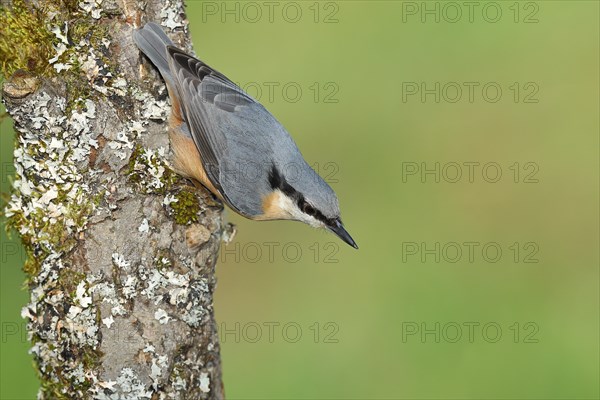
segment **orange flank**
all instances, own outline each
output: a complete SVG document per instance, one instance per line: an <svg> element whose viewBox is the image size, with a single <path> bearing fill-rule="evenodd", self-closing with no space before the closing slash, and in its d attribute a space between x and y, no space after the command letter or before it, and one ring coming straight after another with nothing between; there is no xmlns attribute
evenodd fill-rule
<svg viewBox="0 0 600 400"><path fill-rule="evenodd" d="M208 177L203 166L200 155L192 139L179 131L178 127L181 123L177 124L170 124L171 128L169 132L170 141L175 155L173 167L178 174L192 178L198 181L223 201L221 193L216 189ZM172 118L176 120L177 116L173 113Z"/></svg>

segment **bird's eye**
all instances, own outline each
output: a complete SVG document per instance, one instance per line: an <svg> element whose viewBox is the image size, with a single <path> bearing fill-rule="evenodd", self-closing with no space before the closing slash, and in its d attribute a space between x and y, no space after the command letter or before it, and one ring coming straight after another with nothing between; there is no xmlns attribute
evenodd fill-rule
<svg viewBox="0 0 600 400"><path fill-rule="evenodd" d="M305 201L302 205L302 211L306 214L313 216L314 216L316 211L311 205L306 202Z"/></svg>

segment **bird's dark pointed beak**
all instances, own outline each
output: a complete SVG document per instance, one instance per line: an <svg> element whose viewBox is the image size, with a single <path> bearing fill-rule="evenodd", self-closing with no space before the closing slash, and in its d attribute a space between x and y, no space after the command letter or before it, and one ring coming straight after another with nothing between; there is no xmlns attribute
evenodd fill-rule
<svg viewBox="0 0 600 400"><path fill-rule="evenodd" d="M344 227L340 219L339 218L334 220L332 224L327 225L328 229L337 235L341 239L346 243L358 250L358 246Z"/></svg>

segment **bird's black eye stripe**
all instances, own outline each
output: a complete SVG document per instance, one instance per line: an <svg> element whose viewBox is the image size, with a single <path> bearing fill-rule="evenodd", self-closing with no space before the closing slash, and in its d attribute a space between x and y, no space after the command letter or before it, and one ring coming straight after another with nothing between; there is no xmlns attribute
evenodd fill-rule
<svg viewBox="0 0 600 400"><path fill-rule="evenodd" d="M308 215L312 216L318 220L328 225L332 225L335 221L326 217L317 209L316 209L307 202L302 194L289 184L273 164L269 174L269 184L273 190L278 189L295 201L301 211Z"/></svg>
<svg viewBox="0 0 600 400"><path fill-rule="evenodd" d="M273 165L269 173L269 184L273 190L278 189L289 197L294 199L298 202L300 200L304 200L302 195L294 188L290 185L289 185L285 179L279 172L275 165Z"/></svg>
<svg viewBox="0 0 600 400"><path fill-rule="evenodd" d="M307 202L302 198L298 203L299 208L306 214L311 216L327 225L331 225L335 223L335 219L330 219L326 217L317 209L313 207Z"/></svg>
<svg viewBox="0 0 600 400"><path fill-rule="evenodd" d="M303 201L301 205L300 203L299 206L304 213L309 214L307 215L315 216L316 212L316 210L309 204L305 201Z"/></svg>
<svg viewBox="0 0 600 400"><path fill-rule="evenodd" d="M282 178L279 172L275 166L276 165L272 165L271 169L269 172L269 183L271 187L273 190L281 188L280 187Z"/></svg>

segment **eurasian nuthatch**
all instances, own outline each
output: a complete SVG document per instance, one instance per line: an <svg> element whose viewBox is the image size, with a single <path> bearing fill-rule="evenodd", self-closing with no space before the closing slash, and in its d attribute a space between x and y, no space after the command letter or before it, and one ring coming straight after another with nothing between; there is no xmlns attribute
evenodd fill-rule
<svg viewBox="0 0 600 400"><path fill-rule="evenodd" d="M255 220L270 220L283 219L300 221L315 227L322 227L330 230L351 246L359 248L342 225L337 197L333 190L305 161L293 140L283 126L258 102L223 75L199 60L177 48L157 24L149 23L134 33L134 41L158 69L166 83L172 105L172 111L169 121L169 135L175 156L174 167L179 174L196 179L234 210L243 216ZM240 168L253 168L252 174L240 175Z"/></svg>

